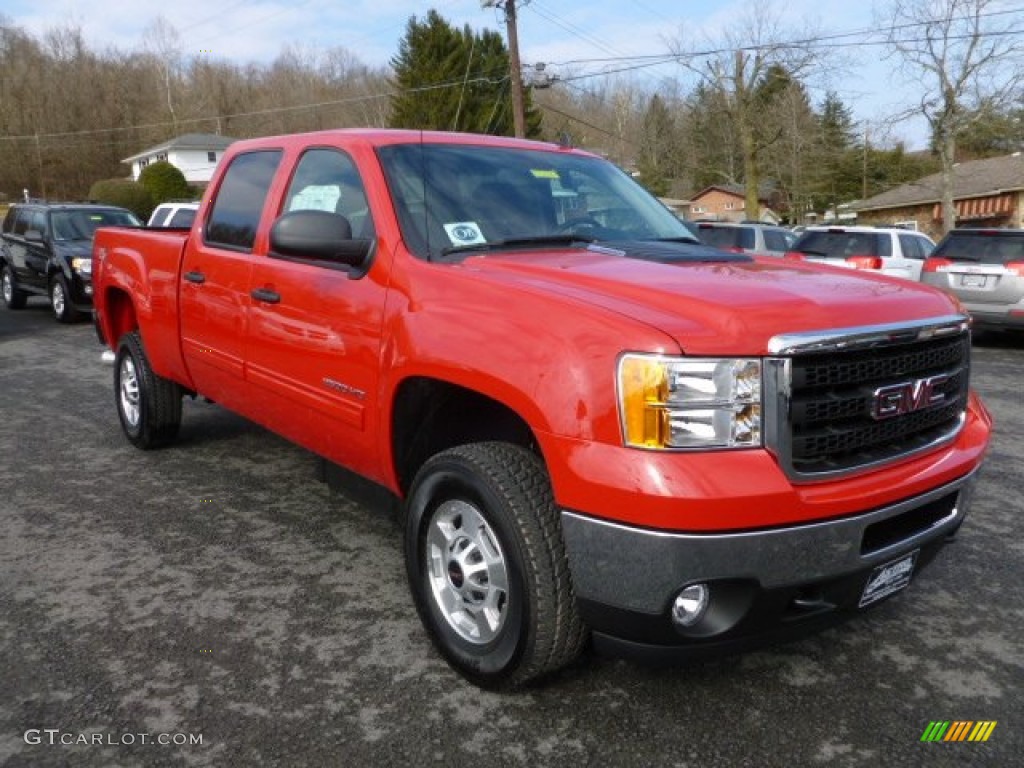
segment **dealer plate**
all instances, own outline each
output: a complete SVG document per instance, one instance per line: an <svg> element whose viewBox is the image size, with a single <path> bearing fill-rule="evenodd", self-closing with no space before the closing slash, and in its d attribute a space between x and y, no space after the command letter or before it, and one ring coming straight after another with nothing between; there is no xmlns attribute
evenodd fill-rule
<svg viewBox="0 0 1024 768"><path fill-rule="evenodd" d="M876 567L870 574L860 599L858 607L864 607L905 588L910 582L914 571L919 550L915 550L898 559Z"/></svg>

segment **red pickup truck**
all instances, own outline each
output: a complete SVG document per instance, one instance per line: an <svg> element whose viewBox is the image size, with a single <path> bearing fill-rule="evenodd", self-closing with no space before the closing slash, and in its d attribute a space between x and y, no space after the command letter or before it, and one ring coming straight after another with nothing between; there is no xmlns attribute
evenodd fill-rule
<svg viewBox="0 0 1024 768"><path fill-rule="evenodd" d="M590 639L600 648L652 658L720 653L816 629L903 590L962 524L992 428L989 415L969 386L970 334L966 315L953 298L908 281L721 251L700 245L673 214L612 164L580 150L526 141L444 133L358 130L241 140L227 151L189 232L102 229L94 242L95 318L100 335L114 352L116 409L127 438L142 449L163 446L179 431L183 396L204 396L277 432L401 502L407 572L415 604L435 647L465 677L488 688L517 687L570 663Z"/></svg>

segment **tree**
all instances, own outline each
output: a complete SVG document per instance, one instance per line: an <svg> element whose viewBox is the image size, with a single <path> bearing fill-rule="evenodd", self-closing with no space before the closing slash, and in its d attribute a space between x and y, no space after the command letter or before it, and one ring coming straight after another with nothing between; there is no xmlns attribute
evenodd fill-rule
<svg viewBox="0 0 1024 768"><path fill-rule="evenodd" d="M658 196L666 196L669 191L669 179L674 173L674 156L677 146L674 121L664 102L658 94L654 94L651 98L644 116L637 165L639 180L649 191Z"/></svg>
<svg viewBox="0 0 1024 768"><path fill-rule="evenodd" d="M763 119L766 106L772 102L774 94L780 92L787 80L797 79L820 59L820 54L808 45L782 42L786 40L811 40L815 35L795 31L791 25L781 26L780 19L767 3L753 2L745 14L734 19L723 42L711 42L707 47L724 52L715 54L699 53L676 43L673 51L713 94L717 96L723 112L734 132L742 161L742 171L746 192L745 211L748 218L760 218L759 191L764 150L779 139L780 133Z"/></svg>
<svg viewBox="0 0 1024 768"><path fill-rule="evenodd" d="M905 74L920 85L922 96L913 113L923 115L931 129L933 146L941 161L943 231L949 231L955 224L953 169L956 162L957 138L983 115L1008 103L1018 96L1024 77L1021 66L1024 55L1024 25L1017 14L1006 14L1001 0L894 0L888 15L889 42L902 63Z"/></svg>
<svg viewBox="0 0 1024 768"><path fill-rule="evenodd" d="M414 16L410 18L396 55L391 62L395 74L393 84L397 92L392 96L391 127L442 130L458 130L499 135L514 135L509 85L509 56L501 35L491 29L475 35L467 24L462 30L455 29L434 10L430 10L422 23ZM526 90L526 134L532 138L540 135L541 113L532 106L530 92Z"/></svg>
<svg viewBox="0 0 1024 768"><path fill-rule="evenodd" d="M185 199L192 196L191 190L185 177L181 170L167 161L161 160L149 164L140 172L138 181L149 193L155 205L172 200Z"/></svg>
<svg viewBox="0 0 1024 768"><path fill-rule="evenodd" d="M88 199L125 208L132 211L142 220L146 221L155 208L155 204L148 190L140 184L130 179L109 179L95 182L91 187L88 194Z"/></svg>

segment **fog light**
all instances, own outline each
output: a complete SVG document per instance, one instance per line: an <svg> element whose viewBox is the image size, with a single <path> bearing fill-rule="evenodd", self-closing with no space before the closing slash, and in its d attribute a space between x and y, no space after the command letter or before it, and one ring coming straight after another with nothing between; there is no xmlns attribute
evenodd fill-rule
<svg viewBox="0 0 1024 768"><path fill-rule="evenodd" d="M705 613L709 600L710 591L707 585L702 583L687 586L675 598L672 609L672 620L677 624L684 627L690 627L697 623Z"/></svg>

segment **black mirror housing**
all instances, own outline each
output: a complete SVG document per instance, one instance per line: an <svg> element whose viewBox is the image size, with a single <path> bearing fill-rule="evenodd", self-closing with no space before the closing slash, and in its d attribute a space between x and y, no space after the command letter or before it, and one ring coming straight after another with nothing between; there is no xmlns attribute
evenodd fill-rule
<svg viewBox="0 0 1024 768"><path fill-rule="evenodd" d="M301 210L285 213L276 220L270 230L270 256L322 266L348 269L350 277L361 277L368 270L370 253L373 241L365 239L353 239L350 222L343 215L331 212L315 210Z"/></svg>

